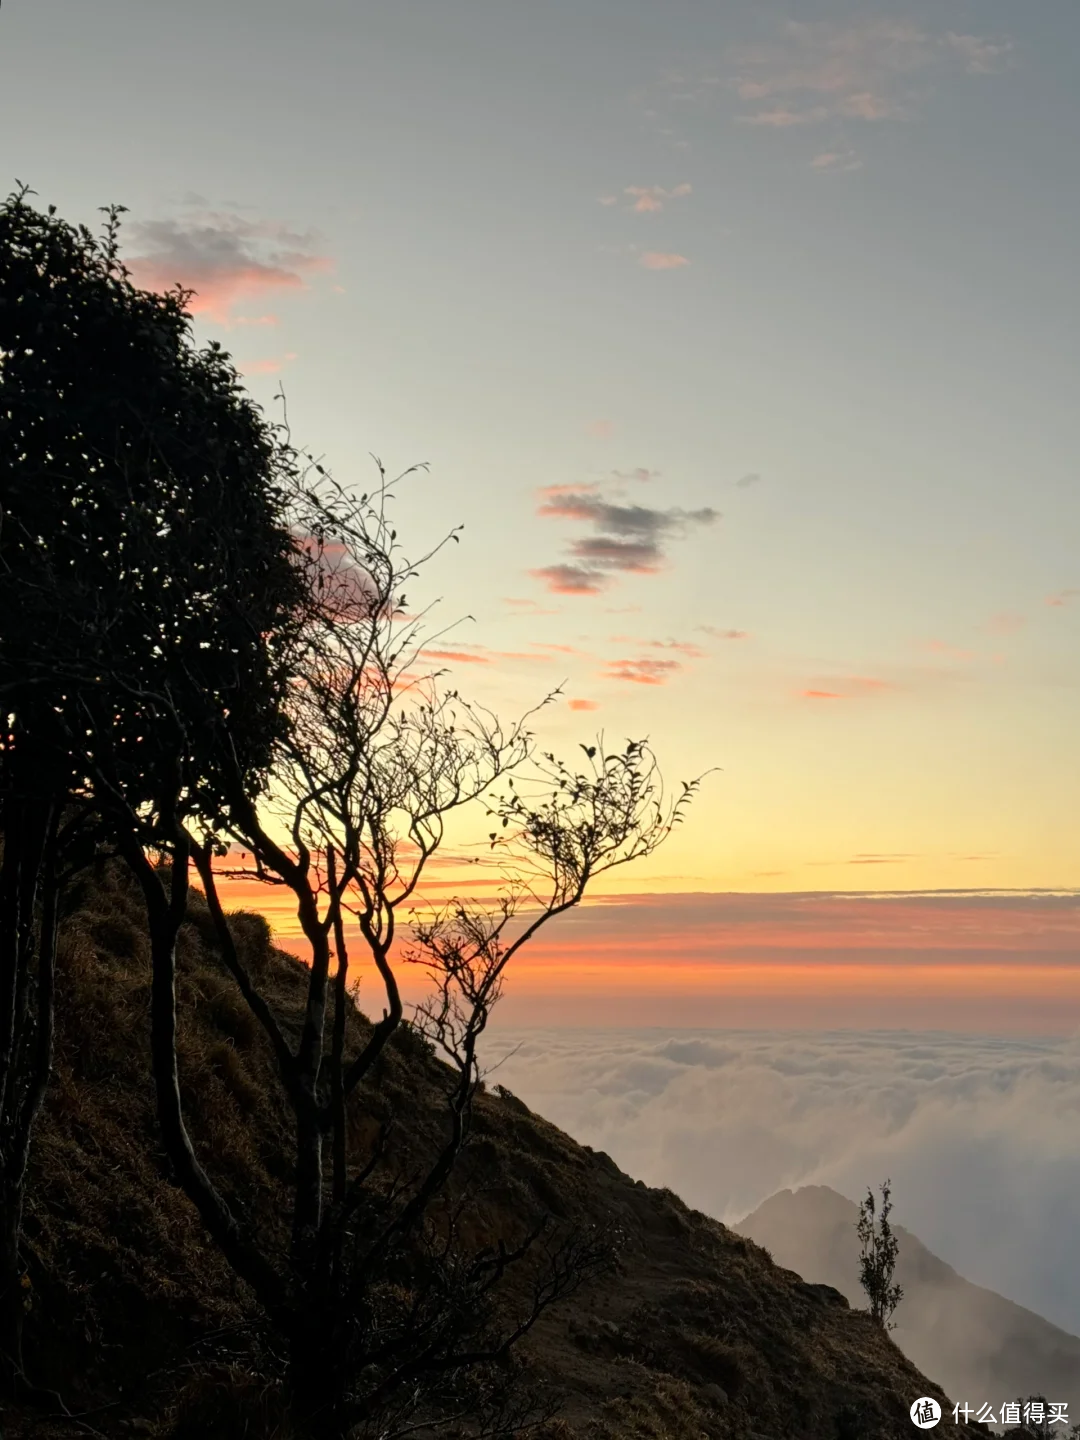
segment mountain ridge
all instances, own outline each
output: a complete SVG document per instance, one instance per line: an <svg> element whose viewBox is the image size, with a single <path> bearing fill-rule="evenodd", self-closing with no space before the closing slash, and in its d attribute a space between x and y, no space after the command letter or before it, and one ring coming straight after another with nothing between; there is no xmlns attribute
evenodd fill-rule
<svg viewBox="0 0 1080 1440"><path fill-rule="evenodd" d="M906 1292L895 1314L894 1341L920 1369L930 1368L951 1394L974 1404L1037 1394L1068 1403L1074 1420L1080 1419L1080 1339L1024 1306L963 1277L903 1226L893 1225L899 1246L896 1278ZM809 1186L778 1191L732 1228L766 1248L778 1264L797 1270L808 1280L835 1286L854 1306L866 1304L858 1282L857 1204L827 1186Z"/></svg>

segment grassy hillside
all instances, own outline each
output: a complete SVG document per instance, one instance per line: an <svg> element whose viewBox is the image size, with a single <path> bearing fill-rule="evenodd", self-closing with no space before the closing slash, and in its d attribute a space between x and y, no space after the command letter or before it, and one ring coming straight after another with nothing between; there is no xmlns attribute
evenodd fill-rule
<svg viewBox="0 0 1080 1440"><path fill-rule="evenodd" d="M32 1285L27 1354L39 1380L62 1391L77 1421L9 1411L1 1423L6 1439L147 1435L183 1440L290 1440L274 1365L251 1297L216 1255L186 1197L170 1183L156 1135L147 1045L149 966L140 902L118 874L106 870L84 884L65 922L61 943L60 1026L53 1083L35 1144L26 1236ZM751 1241L620 1172L609 1158L580 1146L505 1092L480 1095L466 1169L476 1200L470 1228L475 1240L519 1232L543 1212L570 1227L598 1226L623 1236L617 1266L547 1313L522 1346L523 1381L563 1400L560 1415L539 1433L543 1440L888 1440L913 1433L907 1409L920 1394L944 1397L867 1318L829 1288L804 1283ZM196 895L179 947L180 1061L187 1116L200 1156L230 1199L284 1234L283 1198L291 1164L291 1140L264 1038L216 957L208 912ZM402 1163L436 1143L440 1067L408 1030L397 1037L353 1115L353 1134L362 1149L392 1106ZM239 913L232 922L245 958L284 1015L297 1015L306 977L298 961L274 949L262 918ZM367 1023L358 1013L349 1021L359 1039ZM952 1426L949 1434L972 1436L982 1428Z"/></svg>

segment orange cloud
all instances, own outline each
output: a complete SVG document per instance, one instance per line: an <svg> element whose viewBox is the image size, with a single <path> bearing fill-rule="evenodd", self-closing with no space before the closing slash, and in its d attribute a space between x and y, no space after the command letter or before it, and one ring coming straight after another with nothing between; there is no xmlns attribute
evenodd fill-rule
<svg viewBox="0 0 1080 1440"><path fill-rule="evenodd" d="M652 270L667 270L679 268L690 264L689 259L681 254L666 252L647 251L642 254L638 263L645 268Z"/></svg>
<svg viewBox="0 0 1080 1440"><path fill-rule="evenodd" d="M422 660L440 660L452 663L490 664L490 655L461 650L439 649L426 649L420 652Z"/></svg>
<svg viewBox="0 0 1080 1440"><path fill-rule="evenodd" d="M604 672L605 677L643 685L656 686L665 684L682 667L679 661L644 657L636 659L624 659L611 662Z"/></svg>
<svg viewBox="0 0 1080 1440"><path fill-rule="evenodd" d="M820 688L809 688L800 692L802 698L815 699L848 699L898 689L896 685L891 682L869 677L853 676L833 680L831 683L841 688L830 690Z"/></svg>
<svg viewBox="0 0 1080 1440"><path fill-rule="evenodd" d="M575 698L568 701L569 708L573 711L596 711L599 707L598 702L592 700Z"/></svg>
<svg viewBox="0 0 1080 1440"><path fill-rule="evenodd" d="M1049 606L1063 606L1069 603L1071 600L1080 595L1080 589L1065 589L1047 597L1045 603Z"/></svg>
<svg viewBox="0 0 1080 1440"><path fill-rule="evenodd" d="M679 642L672 640L664 641L648 639L626 635L611 636L611 643L638 645L654 649L671 650L678 652L692 658L700 658L705 652L698 646L690 642Z"/></svg>

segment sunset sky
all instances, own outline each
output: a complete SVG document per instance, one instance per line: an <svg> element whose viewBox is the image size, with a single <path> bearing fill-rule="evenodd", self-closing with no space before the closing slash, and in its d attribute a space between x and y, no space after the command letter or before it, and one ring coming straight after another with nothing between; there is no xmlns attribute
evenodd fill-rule
<svg viewBox="0 0 1080 1440"><path fill-rule="evenodd" d="M1080 12L1072 0L943 0L864 4L613 0L195 0L181 8L154 0L9 0L0 14L0 168L70 219L99 224L98 206L126 204L125 254L140 284L195 286L199 335L223 341L263 404L284 384L295 438L322 454L338 478L369 485L374 451L392 472L428 462L399 492L400 532L418 552L461 523L462 541L435 560L415 600L440 597L438 625L459 621L431 649L467 693L508 713L563 685L543 735L566 752L601 728L614 739L648 734L672 780L716 767L681 833L655 857L604 886L604 898L550 933L509 988L508 1013L556 1022L933 1025L937 1028L1060 1030L1080 1025L1080 765L1080 537L1077 236L1080 231Z"/></svg>

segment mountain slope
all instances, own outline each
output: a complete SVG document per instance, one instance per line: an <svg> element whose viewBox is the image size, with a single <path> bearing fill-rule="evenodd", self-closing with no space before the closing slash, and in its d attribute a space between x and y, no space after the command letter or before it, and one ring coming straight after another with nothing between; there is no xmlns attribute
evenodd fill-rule
<svg viewBox="0 0 1080 1440"><path fill-rule="evenodd" d="M617 1267L546 1313L522 1347L527 1380L563 1396L562 1413L537 1436L553 1440L887 1440L911 1435L908 1407L921 1394L946 1398L878 1329L834 1292L777 1267L753 1242L620 1172L610 1159L578 1145L506 1092L480 1095L467 1167L478 1201L471 1228L478 1242L515 1231L546 1212L572 1227L598 1226L624 1237ZM70 1407L86 1411L95 1434L197 1440L299 1440L282 1422L280 1383L261 1366L258 1311L206 1238L192 1206L169 1180L157 1140L147 1051L148 951L140 903L118 872L106 870L86 885L61 934L60 1017L54 1080L35 1144L26 1237L32 1300L27 1352L40 1382L63 1391ZM195 896L178 946L181 1080L190 1127L200 1157L235 1204L256 1212L265 1231L283 1230L292 1146L266 1043L216 956L205 903ZM406 1031L385 1054L372 1095L360 1097L359 1133L392 1105L403 1164L432 1144L441 1068ZM262 917L239 914L232 924L246 962L285 1018L298 1016L306 975L298 961L274 949ZM85 1424L8 1411L0 1423L6 1440L68 1440L87 1433ZM361 1038L369 1023L356 1013L349 1022ZM960 1438L984 1432L972 1425L949 1430Z"/></svg>
<svg viewBox="0 0 1080 1440"><path fill-rule="evenodd" d="M954 1397L979 1405L1031 1394L1068 1402L1074 1419L1080 1415L1080 1340L1003 1296L968 1282L901 1226L894 1226L899 1246L896 1278L906 1292L895 1316L894 1340L917 1366L934 1374ZM796 1270L808 1280L835 1286L854 1306L866 1303L858 1283L859 1242L856 1235L857 1205L828 1187L813 1186L778 1192L734 1228L769 1250L776 1262Z"/></svg>

